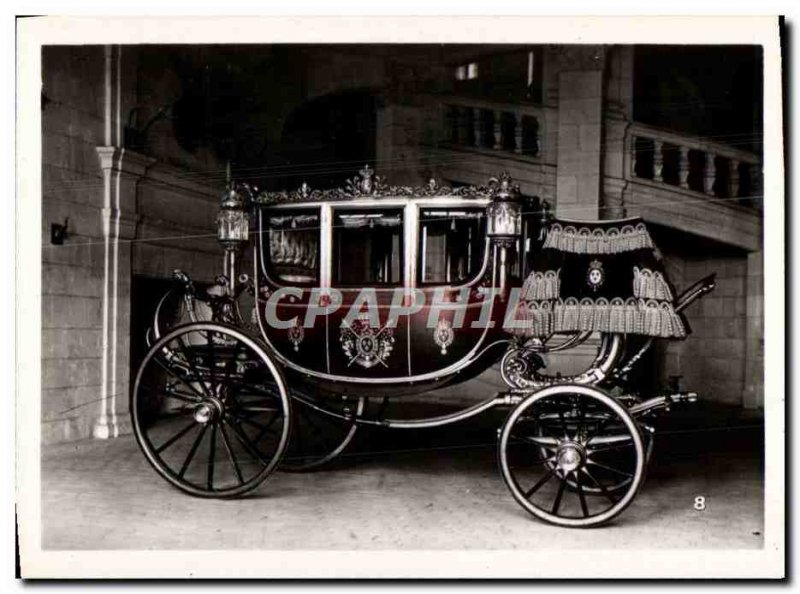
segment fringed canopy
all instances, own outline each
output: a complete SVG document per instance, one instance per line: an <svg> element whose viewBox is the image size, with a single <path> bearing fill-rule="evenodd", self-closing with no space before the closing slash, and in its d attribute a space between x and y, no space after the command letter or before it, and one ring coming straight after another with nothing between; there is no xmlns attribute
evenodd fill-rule
<svg viewBox="0 0 800 594"><path fill-rule="evenodd" d="M591 331L633 334L670 338L685 338L689 326L674 309L674 291L666 276L660 254L654 244L644 222L638 218L616 221L585 222L557 220L551 224L541 250L534 260L533 269L523 285L516 317L522 327L514 332L522 335L542 337L561 332Z"/></svg>

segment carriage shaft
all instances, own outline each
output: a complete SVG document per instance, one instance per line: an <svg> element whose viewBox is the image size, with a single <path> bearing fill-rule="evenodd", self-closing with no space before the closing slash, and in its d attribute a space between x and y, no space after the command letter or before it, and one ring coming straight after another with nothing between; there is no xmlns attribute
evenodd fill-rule
<svg viewBox="0 0 800 594"><path fill-rule="evenodd" d="M657 396L632 406L629 410L632 416L637 417L647 413L653 412L661 409L669 411L671 406L675 404L688 403L693 403L697 401L698 397L697 393L691 392L680 392L676 393Z"/></svg>

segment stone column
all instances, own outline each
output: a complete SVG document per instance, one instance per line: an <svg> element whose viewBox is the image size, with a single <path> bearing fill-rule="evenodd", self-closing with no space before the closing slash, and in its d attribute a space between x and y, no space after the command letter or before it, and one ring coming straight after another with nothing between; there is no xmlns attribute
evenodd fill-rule
<svg viewBox="0 0 800 594"><path fill-rule="evenodd" d="M558 55L560 66L558 78L558 135L556 190L556 214L567 218L599 219L601 203L603 98L603 78L604 50L601 46L564 46Z"/></svg>
<svg viewBox="0 0 800 594"><path fill-rule="evenodd" d="M763 251L749 253L747 259L746 296L746 331L745 354L745 383L742 403L744 408L752 409L763 408L764 398L764 295L763 274Z"/></svg>
<svg viewBox="0 0 800 594"><path fill-rule="evenodd" d="M600 211L600 219L624 218L627 214L625 204L625 193L629 176L634 164L635 153L631 149L632 138L627 137L628 127L632 119L633 103L633 46L615 46L609 49L606 58L606 81L603 130L602 163L603 176L602 185L602 207Z"/></svg>
<svg viewBox="0 0 800 594"><path fill-rule="evenodd" d="M102 211L104 246L104 266L102 304L101 373L101 396L98 417L93 429L93 437L104 439L115 437L130 430L127 412L129 381L130 294L131 282L131 241L136 235L137 216L136 201L137 184L155 160L114 146L100 146L97 150L104 181L104 199Z"/></svg>

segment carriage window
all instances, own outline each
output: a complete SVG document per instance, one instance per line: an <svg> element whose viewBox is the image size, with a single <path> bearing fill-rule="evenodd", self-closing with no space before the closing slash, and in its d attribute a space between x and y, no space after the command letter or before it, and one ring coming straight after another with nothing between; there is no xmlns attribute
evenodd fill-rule
<svg viewBox="0 0 800 594"><path fill-rule="evenodd" d="M479 272L482 263L485 238L484 209L422 209L420 217L420 264L419 266L421 284L442 283L452 284L465 281Z"/></svg>
<svg viewBox="0 0 800 594"><path fill-rule="evenodd" d="M319 253L320 219L318 211L285 211L268 215L267 219L269 239L269 255L270 273L276 280L300 284L316 284L319 280Z"/></svg>
<svg viewBox="0 0 800 594"><path fill-rule="evenodd" d="M392 210L340 212L334 216L334 252L333 275L334 283L342 285L386 285L402 283L403 265L402 259L403 247L403 221L402 210Z"/></svg>

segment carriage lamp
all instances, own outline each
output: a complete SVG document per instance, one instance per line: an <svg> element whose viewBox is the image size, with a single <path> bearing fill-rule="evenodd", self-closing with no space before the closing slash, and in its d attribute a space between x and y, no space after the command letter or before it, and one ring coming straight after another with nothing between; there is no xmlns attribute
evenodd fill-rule
<svg viewBox="0 0 800 594"><path fill-rule="evenodd" d="M492 202L487 206L487 234L497 247L499 282L499 289L502 300L508 286L508 274L509 270L508 255L508 250L516 244L522 232L522 210L519 187L512 184L510 176L504 173L499 180L495 178L490 179L490 186L493 190Z"/></svg>
<svg viewBox="0 0 800 594"><path fill-rule="evenodd" d="M492 201L487 208L487 234L494 239L507 238L512 241L521 235L522 224L521 217L521 204L518 186L511 185L511 178L505 173L500 179L492 178L489 184L495 188Z"/></svg>
<svg viewBox="0 0 800 594"><path fill-rule="evenodd" d="M228 283L228 288L230 295L235 296L236 292L237 272L237 256L243 246L249 239L249 219L250 189L247 185L230 182L222 198L217 219L217 238L225 250L224 270Z"/></svg>
<svg viewBox="0 0 800 594"><path fill-rule="evenodd" d="M236 248L247 242L249 238L249 224L248 201L247 187L233 183L228 186L222 198L217 219L217 225L218 239L225 248Z"/></svg>

